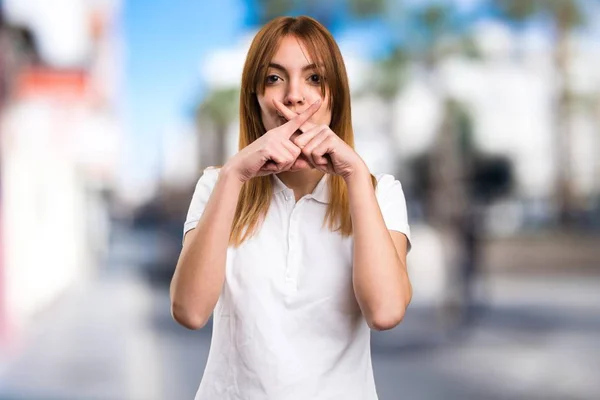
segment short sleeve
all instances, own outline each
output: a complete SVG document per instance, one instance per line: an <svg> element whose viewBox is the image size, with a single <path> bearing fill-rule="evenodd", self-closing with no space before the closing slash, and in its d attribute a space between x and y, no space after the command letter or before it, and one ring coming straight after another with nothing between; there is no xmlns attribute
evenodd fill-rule
<svg viewBox="0 0 600 400"><path fill-rule="evenodd" d="M188 211L186 219L184 224L182 241L186 233L190 230L195 228L203 212L217 181L220 168L210 167L204 170L196 185Z"/></svg>
<svg viewBox="0 0 600 400"><path fill-rule="evenodd" d="M378 174L376 177L378 181L376 191L376 195L386 226L390 230L398 231L404 233L408 240L408 251L412 246L405 196L400 181L396 180L395 177L389 174Z"/></svg>

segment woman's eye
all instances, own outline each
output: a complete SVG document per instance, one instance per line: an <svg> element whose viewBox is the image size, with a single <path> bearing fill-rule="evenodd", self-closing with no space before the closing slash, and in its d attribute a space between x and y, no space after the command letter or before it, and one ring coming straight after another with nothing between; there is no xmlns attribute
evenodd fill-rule
<svg viewBox="0 0 600 400"><path fill-rule="evenodd" d="M281 79L278 76L274 75L270 75L266 77L266 82L269 83L274 83L279 79Z"/></svg>
<svg viewBox="0 0 600 400"><path fill-rule="evenodd" d="M310 81L314 83L320 83L321 79L320 75L316 74L314 74L309 77Z"/></svg>

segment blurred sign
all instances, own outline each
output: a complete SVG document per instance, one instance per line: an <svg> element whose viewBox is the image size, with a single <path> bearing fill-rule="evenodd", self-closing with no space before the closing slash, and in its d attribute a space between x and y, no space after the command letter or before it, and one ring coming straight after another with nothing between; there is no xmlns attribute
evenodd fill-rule
<svg viewBox="0 0 600 400"><path fill-rule="evenodd" d="M22 71L17 78L16 97L22 99L29 97L39 97L37 96L77 100L84 98L87 92L89 77L85 71L79 70L73 70L67 71L38 67Z"/></svg>

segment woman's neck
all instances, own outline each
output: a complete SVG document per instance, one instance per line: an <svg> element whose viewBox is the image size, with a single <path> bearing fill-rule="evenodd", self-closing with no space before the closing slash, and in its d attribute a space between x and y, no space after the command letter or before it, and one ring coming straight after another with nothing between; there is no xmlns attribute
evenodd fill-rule
<svg viewBox="0 0 600 400"><path fill-rule="evenodd" d="M287 171L277 174L277 176L286 186L294 191L296 201L306 195L312 193L319 182L324 175L324 173L316 169L307 169L305 170L297 171L293 172Z"/></svg>

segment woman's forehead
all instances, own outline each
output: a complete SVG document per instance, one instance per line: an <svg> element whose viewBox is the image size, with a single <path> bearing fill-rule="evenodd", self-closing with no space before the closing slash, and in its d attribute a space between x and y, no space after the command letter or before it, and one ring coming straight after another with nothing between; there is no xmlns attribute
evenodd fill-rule
<svg viewBox="0 0 600 400"><path fill-rule="evenodd" d="M271 62L281 65L292 62L297 62L301 61L307 63L311 63L311 56L304 43L300 40L291 36L284 36L279 42L272 57Z"/></svg>
<svg viewBox="0 0 600 400"><path fill-rule="evenodd" d="M273 55L269 63L285 66L292 63L296 68L300 63L302 67L310 65L315 66L322 63L318 61L322 58L318 47L308 45L304 39L292 35L288 35L281 38Z"/></svg>

